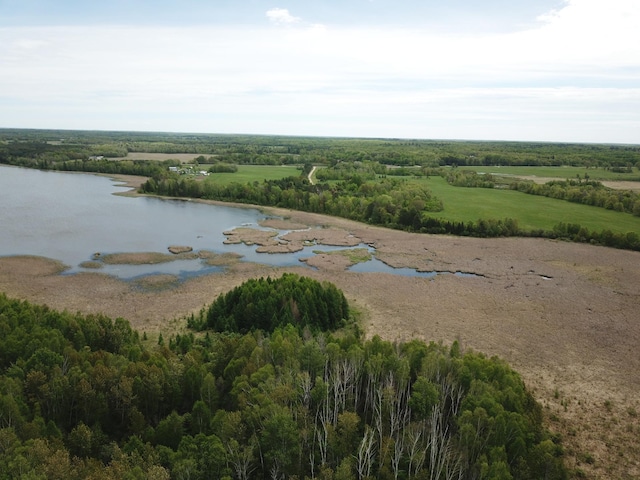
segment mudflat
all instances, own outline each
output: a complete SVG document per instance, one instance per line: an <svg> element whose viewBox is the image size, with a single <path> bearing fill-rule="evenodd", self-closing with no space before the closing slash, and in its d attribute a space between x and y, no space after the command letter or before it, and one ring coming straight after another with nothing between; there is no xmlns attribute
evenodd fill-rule
<svg viewBox="0 0 640 480"><path fill-rule="evenodd" d="M52 260L36 257L0 257L0 290L11 296L73 312L97 313L126 318L135 328L148 333L177 331L184 328L184 316L212 302L215 297L250 278L294 272L320 280L329 280L343 290L353 308L360 312L367 337L378 335L389 340L421 339L449 344L458 339L463 349L470 349L505 358L521 375L543 408L548 427L562 435L569 468L579 469L588 478L640 478L640 364L640 253L543 239L513 238L484 239L414 234L390 230L327 216L265 208L265 212L284 217L278 228L309 226L311 230L295 240L306 241L315 238L321 243L338 245L364 243L374 246L377 258L394 267L410 267L425 271L474 273L473 277L442 274L429 279L388 274L350 272L333 256L313 258L313 269L304 266L281 268L242 262L228 263L225 272L194 278L181 283L165 277L146 282L159 288L145 288L97 272L61 276L62 265Z"/></svg>

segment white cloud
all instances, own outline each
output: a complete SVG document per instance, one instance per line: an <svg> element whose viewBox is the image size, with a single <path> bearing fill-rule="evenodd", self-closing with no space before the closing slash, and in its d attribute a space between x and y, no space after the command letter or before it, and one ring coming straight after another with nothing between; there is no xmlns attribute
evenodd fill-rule
<svg viewBox="0 0 640 480"><path fill-rule="evenodd" d="M289 9L277 8L272 8L266 12L267 18L273 23L279 25L289 25L294 24L300 22L301 19L290 14Z"/></svg>
<svg viewBox="0 0 640 480"><path fill-rule="evenodd" d="M608 0L604 2L600 0L565 0L565 6L543 17L544 25L538 30L530 32L531 40L535 40L544 52L554 57L562 56L573 63L580 61L609 64L615 63L622 64L637 63L640 58L640 3L636 0Z"/></svg>
<svg viewBox="0 0 640 480"><path fill-rule="evenodd" d="M640 12L640 1L630 0L571 0L533 29L514 33L451 35L418 30L319 26L307 24L284 9L271 9L266 15L271 21L291 28L213 27L166 28L146 27L63 27L0 28L0 127L138 129L293 134L554 140L563 141L621 141L640 143Z"/></svg>

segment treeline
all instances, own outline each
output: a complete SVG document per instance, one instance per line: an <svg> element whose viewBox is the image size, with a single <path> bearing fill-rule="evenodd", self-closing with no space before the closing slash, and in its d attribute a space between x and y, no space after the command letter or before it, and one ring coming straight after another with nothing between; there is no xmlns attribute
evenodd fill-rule
<svg viewBox="0 0 640 480"><path fill-rule="evenodd" d="M567 165L614 169L621 172L629 172L640 163L640 147L633 145L564 144L548 143L460 141L303 137L255 135L188 134L143 132L104 132L0 129L0 158L7 149L26 148L30 145L59 151L83 149L89 155L104 155L108 157L125 157L127 152L180 153L215 156L221 161L234 164L265 164L269 165L310 163L328 165L340 162L377 162L384 165L405 166L483 165L554 166Z"/></svg>
<svg viewBox="0 0 640 480"><path fill-rule="evenodd" d="M544 232L537 234L539 232L533 232L534 235L583 243L588 243L622 249L640 251L640 234L636 232L619 233L606 229L599 232L592 231L579 224L575 224L562 222L554 226L553 230L549 232Z"/></svg>
<svg viewBox="0 0 640 480"><path fill-rule="evenodd" d="M56 150L45 144L39 144L36 148L31 145L19 144L20 148L19 152L11 148L7 149L0 145L0 164L10 165L45 170L68 171L98 173L135 175L148 177L155 175L162 175L171 166L177 166L181 163L176 160L157 161L143 160L126 160L116 161L105 159L89 159L96 156L93 151L77 150ZM16 144L9 144L10 148Z"/></svg>
<svg viewBox="0 0 640 480"><path fill-rule="evenodd" d="M215 162L210 168L209 166L208 172L213 173L236 173L238 170L238 165L221 162Z"/></svg>
<svg viewBox="0 0 640 480"><path fill-rule="evenodd" d="M314 332L336 330L349 318L349 310L347 301L342 292L329 282L321 282L294 274L286 274L274 279L270 277L250 280L220 296L205 310L201 311L198 316L192 315L188 323L190 327L199 330L211 329L220 332L224 331L242 333L258 330L269 332L290 324L296 327L301 334L306 328Z"/></svg>
<svg viewBox="0 0 640 480"><path fill-rule="evenodd" d="M501 219L481 219L475 222L457 222L439 218L426 217L418 230L420 233L443 234L491 238L491 237L512 236L533 237L563 240L581 243L587 243L621 249L640 251L640 233L634 232L620 233L605 229L601 231L590 230L582 225L562 222L556 225L550 230L537 229L526 231L519 228L517 220L509 218Z"/></svg>
<svg viewBox="0 0 640 480"><path fill-rule="evenodd" d="M316 178L320 181L343 180L348 180L356 176L360 177L363 180L373 180L379 175L387 174L387 166L380 163L367 161L363 162L358 161L356 162L338 162L328 168L321 168L316 173Z"/></svg>
<svg viewBox="0 0 640 480"><path fill-rule="evenodd" d="M440 172L449 184L459 187L486 188L495 188L495 178L490 174L479 174L474 171L458 169L452 169L447 171L443 170Z"/></svg>
<svg viewBox="0 0 640 480"><path fill-rule="evenodd" d="M511 479L566 479L561 445L542 428L540 406L532 399L519 376L500 359L437 344L415 341L393 344L376 337L364 342L351 335L299 333L295 327L285 327L268 334L258 330L243 335L210 332L205 335L181 334L152 346L140 339L124 320L59 312L0 296L0 479L199 479L210 478L265 479L269 478L364 479Z"/></svg>
<svg viewBox="0 0 640 480"><path fill-rule="evenodd" d="M127 155L127 150L124 145L117 143L67 144L57 141L52 141L28 139L22 140L11 138L10 140L0 141L0 163L5 163L20 162L30 160L45 159L51 162L62 161L87 159L91 156L101 155L107 157L123 157Z"/></svg>
<svg viewBox="0 0 640 480"><path fill-rule="evenodd" d="M630 213L636 216L640 216L640 194L629 190L616 190L606 187L600 182L589 180L558 180L542 184L538 184L529 181L525 182L521 181L510 184L510 188L524 193L543 196L623 212Z"/></svg>
<svg viewBox="0 0 640 480"><path fill-rule="evenodd" d="M426 186L386 177L375 183L367 182L358 175L351 177L347 180L330 184L325 183L311 185L305 177L289 177L278 180L270 180L248 184L231 183L227 185L181 177L177 175L150 178L140 189L141 193L183 197L201 198L214 200L273 206L333 215L395 228L412 229L425 212L442 211L442 202L429 191Z"/></svg>

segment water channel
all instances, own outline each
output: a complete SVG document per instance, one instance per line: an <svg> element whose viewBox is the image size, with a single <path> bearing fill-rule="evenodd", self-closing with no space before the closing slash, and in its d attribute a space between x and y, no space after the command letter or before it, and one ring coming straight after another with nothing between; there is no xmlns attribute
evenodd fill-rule
<svg viewBox="0 0 640 480"><path fill-rule="evenodd" d="M257 253L255 246L224 244L225 236L223 232L241 226L260 228L259 223L267 217L257 209L212 205L191 201L113 195L128 190L108 178L94 175L45 171L4 166L0 166L0 256L23 255L35 255L59 260L69 267L64 274L96 270L83 267L83 263L92 259L95 253L150 252L166 253L169 245L187 245L198 251L203 250L218 253L234 253L242 255L243 261L279 266L306 265L299 260L312 256L314 250L328 251L343 248L323 245L309 246L296 253L277 254ZM222 267L211 267L198 258L145 265L104 264L98 271L125 279L132 279L151 274L171 274L182 278L219 271ZM395 269L374 258L370 261L354 265L351 270L363 272L383 272L405 275L431 277L441 272L418 272L412 269Z"/></svg>

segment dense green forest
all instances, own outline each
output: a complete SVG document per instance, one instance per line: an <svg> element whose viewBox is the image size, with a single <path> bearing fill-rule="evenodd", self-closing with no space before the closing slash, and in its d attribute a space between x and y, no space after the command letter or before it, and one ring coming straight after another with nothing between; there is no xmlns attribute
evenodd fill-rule
<svg viewBox="0 0 640 480"><path fill-rule="evenodd" d="M329 282L320 282L293 274L285 274L275 279L269 278L252 279L218 297L206 311L202 310L198 316L193 315L189 320L189 326L198 330L211 329L215 331L245 333L258 329L268 332L290 325L295 326L300 333L306 328L316 332L321 331L335 330L344 325L345 321L349 319L349 310L347 301L342 292Z"/></svg>
<svg viewBox="0 0 640 480"><path fill-rule="evenodd" d="M196 156L215 156L218 160L232 164L257 164L270 165L310 163L328 165L338 162L357 162L367 161L396 166L532 165L539 166L583 165L595 168L616 168L622 171L638 166L640 159L640 145L567 144L524 142L456 141L429 140L298 137L251 135L190 134L150 132L120 132L0 129L0 163L18 163L35 159L51 162L47 168L58 162L69 160L81 160L98 154L110 158L123 157L130 152L165 153L192 153Z"/></svg>
<svg viewBox="0 0 640 480"><path fill-rule="evenodd" d="M453 346L423 342L391 343L376 337L365 341L354 331L313 331L288 325L269 332L257 328L245 334L226 332L189 332L151 341L132 330L126 320L61 312L0 296L0 479L197 479L214 478L261 479L276 478L359 479L551 479L566 478L559 441L542 428L540 407L526 390L520 377L501 360Z"/></svg>

